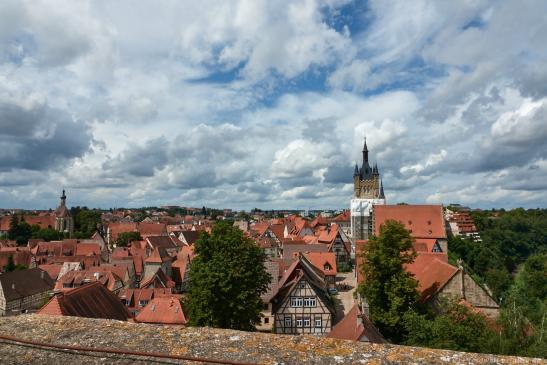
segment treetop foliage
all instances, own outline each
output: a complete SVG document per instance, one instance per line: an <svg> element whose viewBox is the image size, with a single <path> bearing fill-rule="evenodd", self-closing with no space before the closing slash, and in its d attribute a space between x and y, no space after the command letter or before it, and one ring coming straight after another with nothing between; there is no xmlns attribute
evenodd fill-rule
<svg viewBox="0 0 547 365"><path fill-rule="evenodd" d="M190 324L196 326L208 326L252 331L260 321L260 313L262 309L261 295L266 292L271 279L264 266L266 255L252 240L244 236L242 231L225 222L217 222L213 227L211 234L203 232L193 247L197 257L192 261L190 269L190 278L191 284L188 295L188 301Z"/></svg>
<svg viewBox="0 0 547 365"><path fill-rule="evenodd" d="M359 289L366 299L370 307L370 318L384 336L393 341L400 341L405 336L402 330L402 322L404 313L414 308L418 302L417 283L411 274L404 269L404 265L412 263L417 255L413 246L413 240L409 233L400 222L389 220L381 226L379 237L372 236L363 248L361 265L364 283Z"/></svg>

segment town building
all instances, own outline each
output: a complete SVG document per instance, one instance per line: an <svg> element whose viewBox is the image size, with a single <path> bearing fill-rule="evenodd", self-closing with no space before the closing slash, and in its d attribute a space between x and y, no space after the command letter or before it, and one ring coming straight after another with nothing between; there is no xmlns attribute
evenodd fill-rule
<svg viewBox="0 0 547 365"><path fill-rule="evenodd" d="M453 299L464 302L483 313L489 317L497 317L499 310L499 306L493 298L487 289L477 283L465 270L460 261L457 267L448 263L447 255L442 253L420 253L416 258L414 262L406 267L407 271L413 274L419 285L418 290L421 296L421 301L428 304L434 308L439 308L443 303L443 299Z"/></svg>
<svg viewBox="0 0 547 365"><path fill-rule="evenodd" d="M373 207L373 220L374 234L379 236L381 226L388 220L394 220L403 224L415 241L414 247L417 252L448 252L446 232L443 215L443 209L441 205L381 205Z"/></svg>
<svg viewBox="0 0 547 365"><path fill-rule="evenodd" d="M371 343L387 343L387 342L365 314L362 314L358 306L359 305L354 305L341 321L337 323L330 333L326 337Z"/></svg>
<svg viewBox="0 0 547 365"><path fill-rule="evenodd" d="M160 324L177 325L184 325L187 323L187 319L184 313L181 302L179 297L174 295L169 295L167 296L158 296L151 300L139 313L135 318L135 322Z"/></svg>
<svg viewBox="0 0 547 365"><path fill-rule="evenodd" d="M11 272L0 275L0 316L12 315L40 308L48 298L49 293L53 288L55 283L46 272L38 268L24 270Z"/></svg>
<svg viewBox="0 0 547 365"><path fill-rule="evenodd" d="M354 193L351 202L351 235L354 240L366 240L372 233L373 226L371 217L373 205L382 205L386 203L383 186L377 164L371 167L369 161L369 151L365 140L363 150L363 161L360 169L356 163L353 177L354 183Z"/></svg>
<svg viewBox="0 0 547 365"><path fill-rule="evenodd" d="M114 319L116 320L125 321L132 317L128 310L122 303L118 297L99 282L95 281L61 293L56 293L44 307L43 306L37 314L85 317L90 318Z"/></svg>
<svg viewBox="0 0 547 365"><path fill-rule="evenodd" d="M55 230L66 234L72 236L74 228L74 223L73 219L70 214L69 210L66 206L66 195L64 189L60 198L60 203L55 212Z"/></svg>
<svg viewBox="0 0 547 365"><path fill-rule="evenodd" d="M306 334L323 335L330 332L335 314L335 307L328 293L328 287L326 279L322 271L317 268L301 254L286 271L279 282L277 292L272 298L272 312L274 319L274 331L279 334Z"/></svg>

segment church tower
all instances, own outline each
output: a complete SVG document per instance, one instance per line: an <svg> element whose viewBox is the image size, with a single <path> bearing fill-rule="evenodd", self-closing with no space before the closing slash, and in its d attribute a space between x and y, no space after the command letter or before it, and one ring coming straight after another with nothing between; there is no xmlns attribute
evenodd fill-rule
<svg viewBox="0 0 547 365"><path fill-rule="evenodd" d="M57 208L55 211L55 229L60 232L67 233L72 236L74 226L73 222L73 218L72 218L68 209L66 206L66 199L65 190L63 190L59 206Z"/></svg>
<svg viewBox="0 0 547 365"><path fill-rule="evenodd" d="M381 205L385 204L385 198L383 186L378 167L376 162L372 168L369 162L369 152L365 138L362 154L363 161L360 169L356 163L353 176L354 184L354 195L351 201L351 226L352 238L355 240L366 240L372 233L372 211L373 205Z"/></svg>

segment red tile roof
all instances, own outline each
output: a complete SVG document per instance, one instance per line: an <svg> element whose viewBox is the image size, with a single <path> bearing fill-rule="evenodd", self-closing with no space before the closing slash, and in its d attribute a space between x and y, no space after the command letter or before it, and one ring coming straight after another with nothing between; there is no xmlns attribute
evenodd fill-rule
<svg viewBox="0 0 547 365"><path fill-rule="evenodd" d="M345 210L345 211L338 215L331 220L334 222L345 222L349 223L351 217L350 212L349 210Z"/></svg>
<svg viewBox="0 0 547 365"><path fill-rule="evenodd" d="M305 257L316 267L320 270L327 276L332 276L337 274L336 257L333 252L308 252L304 253ZM330 266L330 270L325 269L326 265Z"/></svg>
<svg viewBox="0 0 547 365"><path fill-rule="evenodd" d="M441 205L375 205L373 213L374 215L374 229L375 235L379 235L380 230L380 226L388 220L395 220L401 222L414 238L439 238L446 239L446 232L444 224L444 219Z"/></svg>
<svg viewBox="0 0 547 365"><path fill-rule="evenodd" d="M44 264L37 267L40 269L46 271L51 278L56 281L63 266L63 264Z"/></svg>
<svg viewBox="0 0 547 365"><path fill-rule="evenodd" d="M138 230L140 233L142 237L153 236L163 236L167 235L167 229L165 224L157 223L146 223L142 222L138 224Z"/></svg>
<svg viewBox="0 0 547 365"><path fill-rule="evenodd" d="M117 240L118 236L120 233L129 232L136 232L138 231L137 227L137 223L131 222L129 223L111 223L108 225L108 229L110 236L110 240L113 241Z"/></svg>
<svg viewBox="0 0 547 365"><path fill-rule="evenodd" d="M423 301L427 301L440 290L441 290L448 281L457 273L459 269L449 264L447 258L447 254L443 253L420 253L412 264L406 265L406 270L413 274L419 284L418 289L421 295Z"/></svg>
<svg viewBox="0 0 547 365"><path fill-rule="evenodd" d="M149 302L140 312L135 319L136 322L151 323L178 325L185 325L187 322L179 297L174 295L170 296L166 296L156 297Z"/></svg>
<svg viewBox="0 0 547 365"><path fill-rule="evenodd" d="M83 256L100 256L101 252L101 248L99 244L97 243L80 243L76 245L76 255Z"/></svg>
<svg viewBox="0 0 547 365"><path fill-rule="evenodd" d="M121 320L124 321L131 317L131 315L115 294L111 292L98 282L81 285L80 287L56 294L37 314L73 316L91 318L97 318Z"/></svg>
<svg viewBox="0 0 547 365"><path fill-rule="evenodd" d="M354 305L352 308L336 326L328 333L327 337L348 340L378 343L387 343L387 342L376 328L367 317L361 313L357 305Z"/></svg>

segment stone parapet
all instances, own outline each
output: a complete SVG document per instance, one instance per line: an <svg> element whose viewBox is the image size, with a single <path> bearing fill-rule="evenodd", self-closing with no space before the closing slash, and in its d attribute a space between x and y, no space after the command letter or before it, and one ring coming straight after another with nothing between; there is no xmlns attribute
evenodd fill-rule
<svg viewBox="0 0 547 365"><path fill-rule="evenodd" d="M545 364L544 360L515 357L499 356L390 345L374 345L356 342L309 336L278 335L206 328L186 328L179 326L163 326L106 320L38 315L22 315L17 317L0 318L0 336L12 336L22 339L62 345L162 353L220 360L260 364L514 364ZM162 363L183 364L195 363L181 360L137 357L133 355L121 355L100 353L66 352L29 345L15 344L0 340L0 363L21 364L106 364Z"/></svg>

